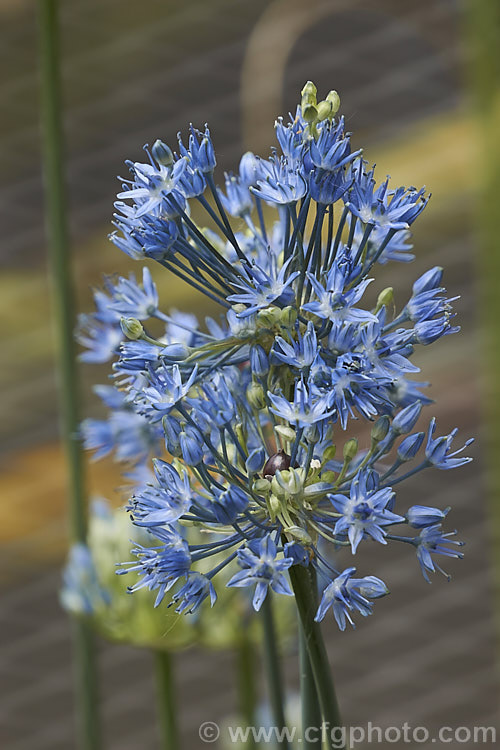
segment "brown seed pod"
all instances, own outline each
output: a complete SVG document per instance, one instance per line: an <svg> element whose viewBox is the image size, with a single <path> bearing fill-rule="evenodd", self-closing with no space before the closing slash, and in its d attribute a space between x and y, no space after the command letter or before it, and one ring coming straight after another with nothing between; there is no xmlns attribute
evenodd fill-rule
<svg viewBox="0 0 500 750"><path fill-rule="evenodd" d="M290 468L291 457L282 450L269 457L263 469L263 474L264 478L275 476L276 472L286 470Z"/></svg>

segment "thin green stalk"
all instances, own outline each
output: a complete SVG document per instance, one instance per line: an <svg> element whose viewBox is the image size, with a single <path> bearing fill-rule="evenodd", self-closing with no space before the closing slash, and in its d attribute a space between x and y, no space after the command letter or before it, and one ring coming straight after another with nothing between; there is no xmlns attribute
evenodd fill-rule
<svg viewBox="0 0 500 750"><path fill-rule="evenodd" d="M178 750L180 746L176 704L176 692L174 679L173 662L172 657L167 651L158 649L154 653L157 691L157 704L158 716L161 733L161 746L163 750Z"/></svg>
<svg viewBox="0 0 500 750"><path fill-rule="evenodd" d="M313 673L302 626L300 624L299 629L300 683L302 718L302 727L303 737L301 746L306 750L319 750L322 746L321 730L322 724L322 716ZM306 731L311 728L314 728L313 731Z"/></svg>
<svg viewBox="0 0 500 750"><path fill-rule="evenodd" d="M76 436L79 423L78 404L78 390L73 335L74 315L72 302L74 298L71 281L63 170L58 26L58 0L39 0L39 58L41 82L41 114L43 159L45 186L45 207L55 327L57 339L57 362L59 378L61 431L65 448L69 480L68 494L71 537L76 541L84 542L86 538L84 475L81 449ZM74 655L80 744L83 750L97 750L100 746L97 704L97 681L93 637L90 626L82 620L75 620L73 628Z"/></svg>
<svg viewBox="0 0 500 750"><path fill-rule="evenodd" d="M239 703L240 713L246 727L253 727L256 723L256 715L257 693L254 664L255 664L255 658L254 649L252 643L245 632L240 641L237 648L237 670ZM248 750L252 750L256 747L256 743L254 735L250 733L247 739L246 746Z"/></svg>
<svg viewBox="0 0 500 750"><path fill-rule="evenodd" d="M283 684L278 651L272 606L272 593L269 591L262 605L261 611L262 611L264 634L264 657L266 673L269 690L269 695L274 722L274 726L280 729L286 726L284 707L284 701ZM284 750L288 750L289 744L286 738L282 738L278 745Z"/></svg>
<svg viewBox="0 0 500 750"><path fill-rule="evenodd" d="M313 567L305 568L298 565L290 567L290 575L310 662L316 685L323 721L328 728L328 736L333 738L332 730L342 725L336 694L327 654L319 624L314 621L316 610L316 577ZM339 748L338 743L330 738L328 747Z"/></svg>
<svg viewBox="0 0 500 750"><path fill-rule="evenodd" d="M476 208L478 240L477 268L479 287L478 300L480 320L481 370L483 374L482 405L484 432L481 448L485 455L486 480L491 518L489 526L490 546L495 572L494 580L498 623L500 627L500 461L500 381L498 374L500 367L500 297L498 293L498 281L500 277L500 263L498 221L498 201L500 193L500 144L498 135L500 131L500 57L498 52L500 43L500 4L491 0L467 0L464 5L464 35L468 45L468 71L471 99L471 109L475 116L476 131L474 140L478 145L478 160L474 168L480 179Z"/></svg>

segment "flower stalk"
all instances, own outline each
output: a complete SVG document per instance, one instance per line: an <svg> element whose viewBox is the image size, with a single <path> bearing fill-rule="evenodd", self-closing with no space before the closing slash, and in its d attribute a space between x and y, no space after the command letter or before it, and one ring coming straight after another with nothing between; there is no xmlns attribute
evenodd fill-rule
<svg viewBox="0 0 500 750"><path fill-rule="evenodd" d="M307 568L297 565L290 567L290 576L303 632L303 636L319 701L323 723L327 726L330 739L330 747L339 747L338 743L334 743L331 738L335 728L342 726L341 717L326 650L319 623L315 621L315 617L317 609L316 592L317 588L315 572L311 565ZM311 700L312 687L308 687L308 700Z"/></svg>
<svg viewBox="0 0 500 750"><path fill-rule="evenodd" d="M63 167L62 132L60 81L60 56L58 30L58 0L39 0L39 54L40 64L42 143L45 187L45 207L54 318L57 341L57 368L59 377L61 430L66 456L69 483L68 492L71 535L74 541L84 542L86 534L84 476L82 449L75 437L79 429L78 389L73 336L75 318L73 307L74 294L72 289ZM73 624L73 643L79 735L82 750L97 750L100 746L96 671L93 636L90 624L76 617Z"/></svg>
<svg viewBox="0 0 500 750"><path fill-rule="evenodd" d="M244 723L248 727L255 727L256 721L257 689L254 664L255 662L253 645L245 630L237 647L237 670L239 701L239 705L240 713ZM256 743L253 734L249 732L246 744L247 750L254 750Z"/></svg>
<svg viewBox="0 0 500 750"><path fill-rule="evenodd" d="M155 666L157 693L158 716L161 735L161 746L163 750L177 750L181 747L179 734L174 673L174 668L172 656L167 650L158 649L153 654L155 662Z"/></svg>
<svg viewBox="0 0 500 750"><path fill-rule="evenodd" d="M269 692L269 698L274 722L274 726L278 727L278 732L286 726L284 695L283 685L284 685L277 644L276 631L274 621L272 602L272 596L270 593L265 599L262 605L262 615L264 635L264 660ZM278 743L280 750L288 750L289 744L286 737L282 736Z"/></svg>

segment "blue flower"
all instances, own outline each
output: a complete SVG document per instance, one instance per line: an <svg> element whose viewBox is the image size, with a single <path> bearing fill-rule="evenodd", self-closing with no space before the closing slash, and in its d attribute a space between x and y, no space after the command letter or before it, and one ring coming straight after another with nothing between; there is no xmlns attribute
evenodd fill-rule
<svg viewBox="0 0 500 750"><path fill-rule="evenodd" d="M287 276L288 263L286 263L278 270L275 257L270 255L270 269L268 273L257 266L247 269L249 280L234 285L244 291L241 293L233 294L228 297L228 302L244 304L248 307L242 312L238 313L239 317L247 317L275 303L284 307L293 301L293 292L291 286L299 272L294 272Z"/></svg>
<svg viewBox="0 0 500 750"><path fill-rule="evenodd" d="M217 598L215 590L209 578L198 572L190 572L187 578L187 582L177 591L172 596L172 601L176 603L180 602L176 609L177 614L185 612L191 614L195 612L208 596L210 599L211 606L213 606Z"/></svg>
<svg viewBox="0 0 500 750"><path fill-rule="evenodd" d="M79 315L78 328L76 334L76 338L79 344L88 350L79 354L79 359L84 362L92 364L101 364L110 361L117 352L120 344L123 338L123 334L119 324L111 325L99 321L95 315Z"/></svg>
<svg viewBox="0 0 500 750"><path fill-rule="evenodd" d="M401 187L394 191L388 191L388 180L385 181L375 190L374 169L365 172L365 163L362 159L358 159L353 166L353 183L346 204L353 214L366 224L373 224L387 229L400 230L406 229L411 225L426 206L428 198L424 198L424 189L419 190Z"/></svg>
<svg viewBox="0 0 500 750"><path fill-rule="evenodd" d="M334 410L329 410L328 397L324 397L314 398L314 397L302 380L295 385L293 404L283 397L269 392L268 395L272 405L271 410L274 414L283 418L292 424L295 424L300 427L305 427L327 419L334 414Z"/></svg>
<svg viewBox="0 0 500 750"><path fill-rule="evenodd" d="M372 321L377 322L377 318L371 312L354 308L355 304L359 301L372 280L367 278L349 290L345 289L350 271L349 264L336 261L330 270L323 283L308 273L308 278L318 300L304 304L303 309L311 312L321 318L330 320L335 323L354 323L358 325Z"/></svg>
<svg viewBox="0 0 500 750"><path fill-rule="evenodd" d="M261 178L257 181L257 187L252 187L251 191L258 197L269 203L281 205L292 205L304 197L307 191L307 181L301 172L285 158L272 157L266 162L261 160L259 165Z"/></svg>
<svg viewBox="0 0 500 750"><path fill-rule="evenodd" d="M184 148L180 134L178 137L180 154L189 161L193 169L198 169L204 174L212 173L217 163L215 153L208 126L205 126L204 132L200 132L191 126L188 148Z"/></svg>
<svg viewBox="0 0 500 750"><path fill-rule="evenodd" d="M456 532L443 533L441 524L436 524L422 528L419 535L414 541L417 548L417 558L420 564L423 576L427 582L431 582L428 573L437 570L450 580L450 576L433 560L432 555L435 554L461 559L464 555L448 545L462 546L465 543L450 539Z"/></svg>
<svg viewBox="0 0 500 750"><path fill-rule="evenodd" d="M347 620L355 628L350 612L359 612L364 616L372 615L373 603L369 600L379 598L389 593L385 584L378 578L371 576L358 579L352 577L356 570L353 566L346 569L325 588L315 618L318 623L323 620L328 610L332 608L337 623L340 630L345 631Z"/></svg>
<svg viewBox="0 0 500 750"><path fill-rule="evenodd" d="M319 347L314 326L310 321L303 336L299 331L297 341L293 341L289 343L279 336L275 340L272 351L272 356L280 362L301 370L309 368L314 361L319 351Z"/></svg>
<svg viewBox="0 0 500 750"><path fill-rule="evenodd" d="M143 271L143 282L142 287L138 285L133 274L131 274L129 279L120 278L117 284L112 288L112 301L109 306L111 310L115 311L121 316L133 317L139 320L145 320L156 315L158 308L158 293L148 268L144 266Z"/></svg>
<svg viewBox="0 0 500 750"><path fill-rule="evenodd" d="M165 206L165 199L167 195L179 193L175 189L186 167L187 163L185 159L180 159L171 166L157 165L153 162L149 164L127 162L134 177L132 181L125 181L124 190L116 195L119 199L132 200L134 208L134 218L138 219L143 216L154 211L161 211Z"/></svg>
<svg viewBox="0 0 500 750"><path fill-rule="evenodd" d="M404 521L403 517L388 510L387 506L391 504L394 494L390 487L374 491L367 488L367 482L368 476L366 472L360 472L357 477L351 484L349 497L340 494L330 495L330 499L335 508L343 516L335 523L335 534L341 534L346 533L351 544L352 554L356 553L358 545L366 535L383 544L387 543L385 538L386 532L383 527Z"/></svg>
<svg viewBox="0 0 500 750"><path fill-rule="evenodd" d="M349 134L344 134L344 119L342 116L337 123L324 122L321 127L317 140L312 140L309 152L310 158L312 162L316 167L326 171L335 171L345 166L361 154L361 150L351 153Z"/></svg>
<svg viewBox="0 0 500 750"><path fill-rule="evenodd" d="M158 592L155 602L155 606L159 605L167 592L173 587L178 580L189 575L191 563L191 557L188 544L180 535L168 528L157 527L155 531L155 537L163 544L155 547L148 547L138 544L131 550L138 562L123 563L116 573L121 575L136 571L141 577L137 583L129 587L129 591L133 592L143 588Z"/></svg>
<svg viewBox="0 0 500 750"><path fill-rule="evenodd" d="M434 467L445 470L459 467L472 461L472 458L466 457L454 458L473 442L473 439L469 439L461 448L452 453L449 452L453 441L458 431L456 427L449 435L434 439L433 436L436 426L436 419L432 417L429 427L425 453L427 461Z"/></svg>
<svg viewBox="0 0 500 750"><path fill-rule="evenodd" d="M257 540L252 540L243 548L238 551L238 562L243 569L234 575L226 586L246 587L256 585L253 600L253 605L256 612L260 609L267 595L269 587L277 593L293 596L285 572L294 562L293 557L285 557L277 560L277 548L270 535Z"/></svg>
<svg viewBox="0 0 500 750"><path fill-rule="evenodd" d="M242 182L235 176L231 174L226 174L225 179L226 194L220 192L220 199L226 211L233 216L242 217L250 213L253 208L253 202L247 185Z"/></svg>
<svg viewBox="0 0 500 750"><path fill-rule="evenodd" d="M155 484L145 486L140 493L133 496L129 503L129 509L136 525L151 528L170 526L188 512L192 504L197 498L191 487L188 474L181 476L172 465L158 459L154 461Z"/></svg>
<svg viewBox="0 0 500 750"><path fill-rule="evenodd" d="M169 366L163 363L155 370L149 368L149 385L143 388L137 403L144 407L144 413L156 420L160 420L164 415L168 415L188 393L197 376L197 369L193 369L187 380L184 382L178 365Z"/></svg>
<svg viewBox="0 0 500 750"><path fill-rule="evenodd" d="M85 544L77 543L71 547L68 560L63 575L63 583L60 596L62 606L71 613L77 615L91 616L110 603L109 593L101 586L90 550Z"/></svg>
<svg viewBox="0 0 500 750"><path fill-rule="evenodd" d="M216 492L211 500L210 507L219 523L224 524L231 524L237 519L238 515L247 508L249 501L249 496L238 487L232 486L224 490L216 490Z"/></svg>

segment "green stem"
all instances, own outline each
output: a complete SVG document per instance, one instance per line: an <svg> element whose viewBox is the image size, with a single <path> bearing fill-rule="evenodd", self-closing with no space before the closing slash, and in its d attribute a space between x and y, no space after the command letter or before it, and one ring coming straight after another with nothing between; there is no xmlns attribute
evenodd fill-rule
<svg viewBox="0 0 500 750"><path fill-rule="evenodd" d="M319 699L323 721L328 728L327 737L333 737L332 730L342 726L340 714L326 650L319 625L314 619L317 607L316 596L317 589L315 572L312 566L306 568L296 565L290 568L290 575L306 645ZM329 747L338 748L338 744L331 739Z"/></svg>
<svg viewBox="0 0 500 750"><path fill-rule="evenodd" d="M286 726L284 707L283 683L282 679L272 607L272 593L269 591L262 605L262 610L264 633L264 651L266 675L268 682L270 702L275 726L280 729ZM279 742L279 747L288 750L289 744L286 738L282 738Z"/></svg>
<svg viewBox="0 0 500 750"><path fill-rule="evenodd" d="M237 670L240 714L247 728L255 726L256 719L255 715L256 711L257 693L254 668L255 658L253 646L245 630L245 632L238 645L237 652ZM254 735L250 733L246 743L247 750L253 750L256 746Z"/></svg>
<svg viewBox="0 0 500 750"><path fill-rule="evenodd" d="M65 448L69 480L68 494L71 535L74 541L86 542L85 500L83 460L80 446L76 436L80 420L78 412L78 391L73 334L75 319L73 309L74 294L71 282L63 168L58 22L58 0L39 0L39 59L40 63L42 144L45 187L45 208L55 327L57 345L60 403L61 433ZM74 656L76 676L76 694L79 723L79 734L82 750L96 750L100 747L97 705L97 681L92 630L86 622L76 619L73 627Z"/></svg>
<svg viewBox="0 0 500 750"><path fill-rule="evenodd" d="M161 732L161 747L165 750L178 750L180 746L175 695L176 697L176 693L174 680L173 663L171 655L166 650L158 650L154 652L157 692L157 697L158 715Z"/></svg>
<svg viewBox="0 0 500 750"><path fill-rule="evenodd" d="M322 719L321 710L315 682L303 629L301 625L299 627L300 683L302 718L302 724L303 740L302 747L306 750L319 750L322 746L321 731ZM314 728L315 731L309 732L305 732L309 728Z"/></svg>
<svg viewBox="0 0 500 750"><path fill-rule="evenodd" d="M498 53L500 42L500 5L490 0L468 0L464 5L464 30L468 44L469 79L471 98L471 111L475 117L476 131L474 136L478 146L478 156L473 169L479 176L480 182L476 205L478 244L477 260L480 349L482 380L482 406L484 430L482 449L485 455L485 476L491 516L489 526L490 549L494 565L494 581L497 611L500 611L500 463L498 459L500 452L500 382L498 375L500 364L500 297L498 293L498 280L500 276L500 254L498 250L498 200L500 193L500 145L498 135L500 128L500 57Z"/></svg>

